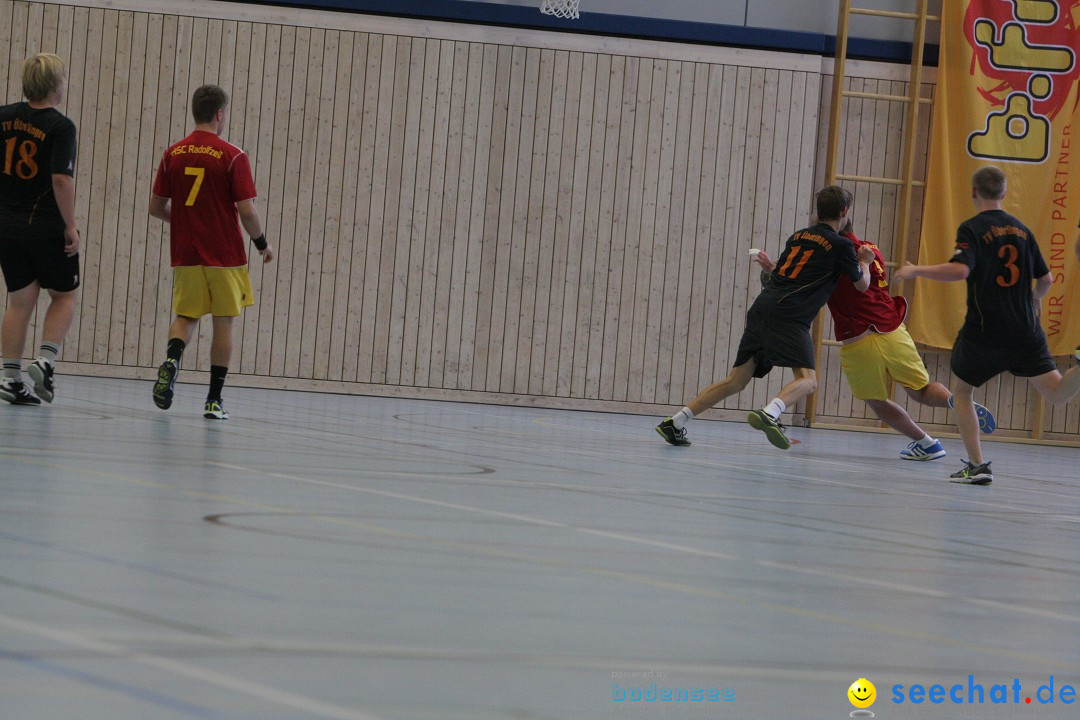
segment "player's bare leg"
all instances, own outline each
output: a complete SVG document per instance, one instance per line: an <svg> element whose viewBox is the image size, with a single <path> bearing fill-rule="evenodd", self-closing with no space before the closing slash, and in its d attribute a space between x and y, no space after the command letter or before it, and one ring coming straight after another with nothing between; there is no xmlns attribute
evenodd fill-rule
<svg viewBox="0 0 1080 720"><path fill-rule="evenodd" d="M753 376L756 364L752 359L743 364L734 367L726 378L705 388L689 404L676 414L664 420L656 427L656 431L670 444L678 446L690 446L690 442L686 437L685 425L692 418L713 407L729 396L739 393L748 385Z"/></svg>

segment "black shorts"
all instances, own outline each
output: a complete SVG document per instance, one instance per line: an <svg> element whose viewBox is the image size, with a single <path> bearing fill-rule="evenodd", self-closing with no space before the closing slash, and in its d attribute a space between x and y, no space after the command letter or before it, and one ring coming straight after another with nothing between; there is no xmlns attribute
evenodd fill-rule
<svg viewBox="0 0 1080 720"><path fill-rule="evenodd" d="M0 264L8 292L21 290L36 281L41 287L59 292L69 292L79 287L79 255L67 256L64 251L65 240L62 234L56 237L47 239L33 239L0 237Z"/></svg>
<svg viewBox="0 0 1080 720"><path fill-rule="evenodd" d="M734 365L739 366L753 359L756 365L753 376L759 378L768 374L774 366L811 369L815 369L815 354L813 342L808 327L800 323L787 321L763 314L751 308L746 317L746 326L739 345Z"/></svg>
<svg viewBox="0 0 1080 720"><path fill-rule="evenodd" d="M1045 336L1041 334L1013 342L990 346L979 345L965 339L961 331L956 340L951 354L951 369L959 379L974 387L979 387L997 375L1007 371L1018 377L1035 377L1056 370L1057 366L1050 354Z"/></svg>

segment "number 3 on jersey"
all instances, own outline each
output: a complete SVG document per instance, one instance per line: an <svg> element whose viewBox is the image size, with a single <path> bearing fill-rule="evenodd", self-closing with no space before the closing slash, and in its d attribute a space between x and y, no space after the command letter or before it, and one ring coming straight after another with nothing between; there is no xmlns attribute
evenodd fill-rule
<svg viewBox="0 0 1080 720"><path fill-rule="evenodd" d="M194 182L185 203L186 206L193 206L199 193L205 174L205 169L201 167L185 167L185 175L194 176L195 178Z"/></svg>

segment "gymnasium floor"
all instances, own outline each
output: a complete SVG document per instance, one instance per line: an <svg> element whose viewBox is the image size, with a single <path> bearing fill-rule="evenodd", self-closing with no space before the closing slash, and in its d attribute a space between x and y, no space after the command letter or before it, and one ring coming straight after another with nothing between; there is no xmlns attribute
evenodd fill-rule
<svg viewBox="0 0 1080 720"><path fill-rule="evenodd" d="M203 387L181 384L172 411L152 407L148 382L61 377L55 406L0 409L0 717L11 720L220 718L224 720L342 719L847 718L849 684L864 676L877 686L877 718L1030 717L1076 718L1066 687L1080 688L1080 534L1079 450L1008 444L989 445L997 482L986 488L947 484L962 455L959 440L947 440L948 459L924 464L897 460L902 438L887 434L794 430L805 443L786 453L773 449L760 434L739 423L695 422L691 448L669 448L652 430L655 418L227 388L230 421L216 424L199 416ZM656 692L700 689L705 700L648 700ZM941 692L914 704L908 694L915 684Z"/></svg>

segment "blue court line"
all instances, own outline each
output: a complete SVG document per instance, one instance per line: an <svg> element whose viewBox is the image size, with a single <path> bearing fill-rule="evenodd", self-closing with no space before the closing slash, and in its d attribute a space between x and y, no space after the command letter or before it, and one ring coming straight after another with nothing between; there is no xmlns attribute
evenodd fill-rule
<svg viewBox="0 0 1080 720"><path fill-rule="evenodd" d="M142 563L117 559L112 557L86 551L61 546L57 544L0 531L0 539L17 542L108 564L146 572L158 576L206 587L237 593L251 598L273 602L279 601L280 597L231 585L175 573Z"/></svg>
<svg viewBox="0 0 1080 720"><path fill-rule="evenodd" d="M489 2L474 2L462 0L412 0L406 3L401 0L227 0L234 2L406 17L592 34L804 53L835 56L835 36L821 33L582 11L578 20L566 20L539 13L539 0L535 6L520 6ZM911 63L913 43L889 40L849 37L848 57L892 62ZM937 66L939 46L926 45L923 64Z"/></svg>
<svg viewBox="0 0 1080 720"><path fill-rule="evenodd" d="M112 680L80 670L39 658L27 653L11 651L0 648L0 660L11 660L42 671L112 692L122 694L139 701L151 704L189 716L209 720L230 720L230 718L215 710L197 705L145 688Z"/></svg>

